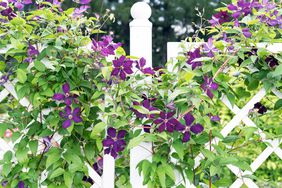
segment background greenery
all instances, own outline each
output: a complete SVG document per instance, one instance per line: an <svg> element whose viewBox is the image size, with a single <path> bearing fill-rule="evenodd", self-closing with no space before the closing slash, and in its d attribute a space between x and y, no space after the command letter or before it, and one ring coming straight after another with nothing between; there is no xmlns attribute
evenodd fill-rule
<svg viewBox="0 0 282 188"><path fill-rule="evenodd" d="M151 20L153 24L153 62L154 66L164 65L166 61L166 43L172 41L180 41L189 36L192 36L201 24L201 19L198 14L199 10L202 13L204 18L210 18L215 13L215 9L223 5L223 3L230 3L232 0L147 0L152 8L152 13ZM116 20L114 23L104 25L103 29L106 31L111 31L116 41L122 42L127 53L129 52L129 23L132 19L130 13L130 9L133 4L139 0L96 0L91 2L91 9L88 10L89 14L98 12L102 13L109 9L114 13ZM75 3L71 1L64 1L63 7L66 8L75 6ZM202 24L208 25L205 19ZM207 36L201 36L205 38Z"/></svg>

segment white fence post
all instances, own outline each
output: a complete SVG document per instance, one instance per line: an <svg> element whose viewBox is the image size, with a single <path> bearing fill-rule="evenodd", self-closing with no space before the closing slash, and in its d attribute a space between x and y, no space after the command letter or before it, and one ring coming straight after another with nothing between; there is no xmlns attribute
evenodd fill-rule
<svg viewBox="0 0 282 188"><path fill-rule="evenodd" d="M138 57L144 57L147 63L147 67L152 67L152 23L148 20L151 15L151 9L149 5L144 2L137 2L132 6L131 10L131 14L134 20L130 22L130 55ZM139 175L137 168L139 162L145 159L151 159L152 151L152 147L151 143L146 142L142 142L140 145L130 150L130 181L133 188L142 188L147 186L143 186L143 180L142 175Z"/></svg>

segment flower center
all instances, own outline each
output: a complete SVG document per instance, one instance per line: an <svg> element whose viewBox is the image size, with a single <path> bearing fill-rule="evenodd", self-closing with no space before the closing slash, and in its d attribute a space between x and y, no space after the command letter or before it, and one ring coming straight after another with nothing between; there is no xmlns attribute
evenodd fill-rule
<svg viewBox="0 0 282 188"><path fill-rule="evenodd" d="M73 117L72 115L69 115L68 118L69 119L71 120Z"/></svg>
<svg viewBox="0 0 282 188"><path fill-rule="evenodd" d="M65 94L67 98L68 97L71 95L68 93Z"/></svg>
<svg viewBox="0 0 282 188"><path fill-rule="evenodd" d="M167 123L168 121L168 119L164 119L164 122Z"/></svg>

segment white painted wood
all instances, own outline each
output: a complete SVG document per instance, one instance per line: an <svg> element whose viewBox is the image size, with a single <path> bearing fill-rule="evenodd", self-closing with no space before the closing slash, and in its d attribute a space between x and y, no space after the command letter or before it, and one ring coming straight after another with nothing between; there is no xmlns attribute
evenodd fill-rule
<svg viewBox="0 0 282 188"><path fill-rule="evenodd" d="M111 155L105 154L103 160L103 169L102 184L103 188L113 188L115 187L114 183L115 177L115 160Z"/></svg>
<svg viewBox="0 0 282 188"><path fill-rule="evenodd" d="M151 9L149 5L144 2L137 2L132 6L131 11L131 16L133 17L133 21L131 21L129 25L130 27L130 55L135 56L139 58L144 57L147 63L145 67L152 67L152 24L149 20L151 13ZM142 142L140 145L130 150L130 181L133 188L142 188L147 186L143 186L143 180L142 175L139 175L137 168L139 162L145 159L151 160L152 151L152 147L151 143L146 142Z"/></svg>

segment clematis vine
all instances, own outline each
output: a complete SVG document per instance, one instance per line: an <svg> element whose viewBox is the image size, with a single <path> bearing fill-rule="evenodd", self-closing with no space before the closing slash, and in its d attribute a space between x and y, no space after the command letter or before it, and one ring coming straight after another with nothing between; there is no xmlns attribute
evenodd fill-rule
<svg viewBox="0 0 282 188"><path fill-rule="evenodd" d="M72 112L72 110L70 106L66 106L63 112L62 110L59 114L64 120L62 126L65 129L71 126L72 122L77 123L78 123L82 122L81 113L80 115L81 111L79 107L75 108Z"/></svg>
<svg viewBox="0 0 282 188"><path fill-rule="evenodd" d="M177 119L173 117L174 113L175 112L169 112L167 113L163 111L159 113L161 114L160 115L158 119L154 120L154 123L157 125L159 125L158 130L159 132L163 132L165 130L169 132L173 132L175 130L181 130L183 126Z"/></svg>
<svg viewBox="0 0 282 188"><path fill-rule="evenodd" d="M159 110L151 105L151 101L147 99L145 100L141 103L136 102L132 102L134 103L132 104L137 106L141 105L145 108L148 109L149 112ZM150 119L152 119L156 116L153 114L143 114L141 113L137 110L133 108L130 109L135 113L135 114L138 118L142 119L146 117Z"/></svg>
<svg viewBox="0 0 282 188"><path fill-rule="evenodd" d="M193 70L198 67L202 65L202 62L195 59L201 58L200 49L201 48L197 48L193 51L188 52L187 56L188 55L187 65L188 64L192 66L192 70Z"/></svg>
<svg viewBox="0 0 282 188"><path fill-rule="evenodd" d="M62 89L64 93L55 93L53 96L53 100L60 101L64 101L67 106L70 106L72 103L73 102L78 104L79 103L77 98L78 96L74 94L71 94L70 91L70 87L68 83L65 83L62 87Z"/></svg>
<svg viewBox="0 0 282 188"><path fill-rule="evenodd" d="M181 131L184 133L183 137L182 142L187 142L189 141L191 136L191 132L195 133L193 134L198 134L202 132L204 129L204 128L201 124L197 123L192 125L192 123L193 123L195 119L193 115L191 113L187 113L184 117L185 122L186 126L181 128Z"/></svg>
<svg viewBox="0 0 282 188"><path fill-rule="evenodd" d="M211 99L212 99L214 95L213 96L212 90L215 91L218 89L218 84L213 81L213 78L208 78L206 75L204 78L204 82L201 86L201 87Z"/></svg>
<svg viewBox="0 0 282 188"><path fill-rule="evenodd" d="M117 133L117 130L115 128L111 127L107 129L107 137L103 140L104 152L105 154L109 154L114 158L116 158L118 156L118 152L120 152L124 150L126 145L126 143L124 139L127 133L127 131L125 130L119 130Z"/></svg>
<svg viewBox="0 0 282 188"><path fill-rule="evenodd" d="M133 73L132 67L133 61L129 59L128 60L125 56L121 56L121 57L115 60L113 60L113 65L114 67L112 73L111 71L111 76L119 77L121 80L125 80L127 75L129 75Z"/></svg>

